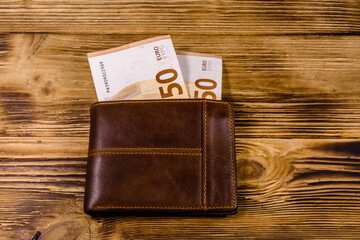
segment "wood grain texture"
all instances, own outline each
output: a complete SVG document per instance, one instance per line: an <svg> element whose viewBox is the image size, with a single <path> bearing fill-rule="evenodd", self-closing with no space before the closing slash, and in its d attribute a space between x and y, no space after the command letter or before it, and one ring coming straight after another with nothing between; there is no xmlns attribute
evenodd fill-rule
<svg viewBox="0 0 360 240"><path fill-rule="evenodd" d="M296 34L311 33L343 33L348 34L359 33L360 27L360 2L355 0L345 0L339 1L335 0L321 1L311 0L293 1L289 0L281 1L247 1L225 0L220 1L212 0L176 0L172 1L160 0L146 1L142 0L130 1L122 1L110 0L102 1L80 0L75 1L63 0L54 2L47 0L13 0L2 3L0 11L1 18L0 27L0 32L17 32L84 33L153 34L183 33L188 34L198 33L209 34L238 34L255 35L272 34L276 35L287 33Z"/></svg>
<svg viewBox="0 0 360 240"><path fill-rule="evenodd" d="M0 215L3 231L10 232L9 239L20 239L40 231L44 239L118 239L220 239L246 238L267 239L327 239L331 238L346 239L356 238L359 230L359 191L360 173L359 169L360 142L355 140L316 140L294 139L290 140L236 139L239 204L240 210L238 214L224 218L180 217L99 217L91 218L82 212L83 190L86 158L48 159L3 159L0 163L0 176L1 187L0 198L2 215Z"/></svg>
<svg viewBox="0 0 360 240"><path fill-rule="evenodd" d="M173 40L178 49L219 54L224 56L224 69L223 92L224 98L233 100L236 110L236 136L250 138L359 138L360 96L359 92L360 60L360 37L354 36L318 37L261 37L257 36L249 37L224 36L220 39L216 36L206 36L206 40L202 40L202 35L194 35L190 37L174 35ZM1 41L6 42L3 60L5 66L1 70L2 76L0 90L0 111L3 116L0 127L0 134L12 139L16 142L23 141L16 136L26 136L26 140L38 137L65 137L71 141L84 141L80 144L86 145L88 130L89 116L88 107L97 100L85 53L123 44L153 36L143 35L66 35L32 34L13 34L3 36ZM35 141L36 146L41 146Z"/></svg>
<svg viewBox="0 0 360 240"><path fill-rule="evenodd" d="M360 231L360 81L360 3L354 0L300 1L159 1L87 1L8 0L0 3L0 239L28 239L40 232L40 239L277 239L358 239ZM223 97L233 102L235 108L236 156L237 161L239 214L225 218L183 217L143 217L127 216L91 217L83 213L83 200L89 127L89 106L97 100L85 53L113 47L155 36L160 34L171 34L176 49L222 55L224 63Z"/></svg>

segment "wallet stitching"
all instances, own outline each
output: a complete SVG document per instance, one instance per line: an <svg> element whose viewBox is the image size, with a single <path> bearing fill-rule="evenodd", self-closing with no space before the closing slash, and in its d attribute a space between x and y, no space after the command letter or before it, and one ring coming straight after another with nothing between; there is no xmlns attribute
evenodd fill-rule
<svg viewBox="0 0 360 240"><path fill-rule="evenodd" d="M139 100L135 101L129 101L111 102L102 102L94 103L90 108L90 110L96 106L101 105L109 105L131 103L157 103L161 102L170 103L168 102L174 103L193 102L207 102L204 100L166 100L148 101L144 101ZM229 104L226 102L215 102L213 103L222 104Z"/></svg>
<svg viewBox="0 0 360 240"><path fill-rule="evenodd" d="M229 136L230 134L230 151L231 157L230 155L231 165L231 177L233 192L232 202L232 206L236 205L235 204L236 196L235 191L236 191L235 187L234 174L234 170L233 147L233 118L232 109L230 104L228 104L229 115L230 117L229 121L230 129Z"/></svg>
<svg viewBox="0 0 360 240"><path fill-rule="evenodd" d="M158 209L203 209L203 207L202 206L198 207L190 207L192 206L186 207L181 207L163 206L126 206L108 205L98 205L94 208L101 208L99 209L114 208L118 209L121 208L142 208L147 209L145 208ZM214 209L229 208L229 206L218 206L214 207L207 207L207 209Z"/></svg>
<svg viewBox="0 0 360 240"><path fill-rule="evenodd" d="M204 197L203 195L204 201L204 209L208 208L207 207L206 197L207 189L207 183L206 179L207 175L206 168L206 159L207 157L206 152L207 148L206 144L207 144L206 140L207 134L207 107L206 102L205 100L203 104L204 118L204 150L203 148L204 156L203 154L204 161L203 159L204 165L203 164L204 170L203 182L204 192Z"/></svg>
<svg viewBox="0 0 360 240"><path fill-rule="evenodd" d="M229 134L230 136L230 143L231 155L232 181L233 193L232 206L222 206L208 207L204 206L198 207L179 207L157 206L125 206L103 205L104 206L99 205L94 208L106 209L113 208L117 209L122 208L132 209L136 208L151 209L224 209L229 208L234 206L235 202L235 195L234 171L233 148L232 150L233 136L232 132L233 130L233 117L230 104L226 102L213 102L219 104L227 104L229 109L230 121L229 120L230 130ZM91 109L96 106L101 105L119 104L126 103L134 103L169 102L205 102L205 112L206 110L206 100L191 101L187 100L166 100L164 101L138 101L130 102L132 101L124 102L106 102L96 103L89 108ZM158 154L181 155L201 155L201 153L170 153L148 152L127 152L129 153L121 152L97 152L89 154L89 157L93 155L100 154ZM205 133L204 140L206 135L206 114L204 117L205 122L204 131ZM206 140L204 141L205 148L204 152L206 155ZM206 175L206 167L205 169L205 177ZM206 191L204 201L206 199ZM206 164L206 161L203 162ZM203 183L206 184L206 181Z"/></svg>
<svg viewBox="0 0 360 240"><path fill-rule="evenodd" d="M133 148L96 148L91 150L95 150L112 149L121 149L119 150L126 149L131 149L129 150L136 149L142 149L149 150L151 149L158 150L156 149L161 150L165 149L176 150L196 150L200 151L202 149L200 148L146 148L140 147L137 147Z"/></svg>
<svg viewBox="0 0 360 240"><path fill-rule="evenodd" d="M126 154L147 154L164 155L201 155L201 153L179 153L173 152L175 153L161 152L112 152L100 151L102 152L97 152L91 153L90 152L89 157L94 155L98 155L102 154L104 155L117 154L121 155L120 154L128 155Z"/></svg>
<svg viewBox="0 0 360 240"><path fill-rule="evenodd" d="M201 148L147 148L138 147L134 148L97 148L89 150L89 153L97 151L118 151L141 150L182 150L197 151L201 151Z"/></svg>

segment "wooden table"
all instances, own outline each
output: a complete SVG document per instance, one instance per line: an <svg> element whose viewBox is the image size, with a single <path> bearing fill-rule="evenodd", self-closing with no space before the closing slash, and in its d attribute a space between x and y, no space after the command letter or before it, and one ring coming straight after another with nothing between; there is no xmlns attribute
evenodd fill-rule
<svg viewBox="0 0 360 240"><path fill-rule="evenodd" d="M0 2L0 239L28 239L40 231L42 239L283 239L359 239L360 227L360 5L359 0L297 1L271 1L201 0L148 1L142 0L123 1L59 0L9 0ZM225 218L181 217L91 217L83 213L83 198L89 127L89 106L97 100L86 54L163 34L170 34L177 49L222 55L224 62L223 97L234 102L236 113L236 143L239 213Z"/></svg>

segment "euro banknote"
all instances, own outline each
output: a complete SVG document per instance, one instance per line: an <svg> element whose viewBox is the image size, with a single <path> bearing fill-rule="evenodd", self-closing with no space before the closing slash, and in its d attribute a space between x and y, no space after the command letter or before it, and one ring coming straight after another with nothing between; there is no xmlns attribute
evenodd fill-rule
<svg viewBox="0 0 360 240"><path fill-rule="evenodd" d="M198 53L191 52L177 51L177 55L180 66L184 79L188 92L190 98L204 98L216 100L221 100L222 80L222 57L214 55Z"/></svg>
<svg viewBox="0 0 360 240"><path fill-rule="evenodd" d="M114 48L96 52L88 53L88 59L97 95L99 101L126 100L155 99L189 98L177 57L173 44L169 35L165 35L145 40Z"/></svg>

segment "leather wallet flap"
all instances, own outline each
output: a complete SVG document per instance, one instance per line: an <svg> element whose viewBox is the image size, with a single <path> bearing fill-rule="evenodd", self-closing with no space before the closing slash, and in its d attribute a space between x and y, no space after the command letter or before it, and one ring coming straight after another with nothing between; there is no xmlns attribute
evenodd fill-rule
<svg viewBox="0 0 360 240"><path fill-rule="evenodd" d="M89 149L85 195L85 211L89 213L110 212L161 212L216 213L224 214L231 213L237 210L236 191L236 182L234 148L233 109L229 103L221 101L197 100L148 100L138 101L98 102L91 107L91 123Z"/></svg>

